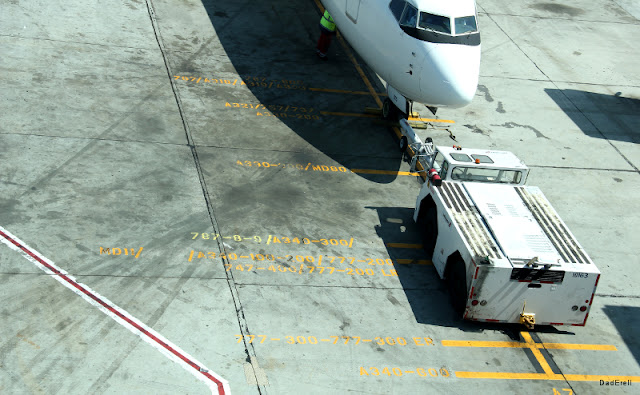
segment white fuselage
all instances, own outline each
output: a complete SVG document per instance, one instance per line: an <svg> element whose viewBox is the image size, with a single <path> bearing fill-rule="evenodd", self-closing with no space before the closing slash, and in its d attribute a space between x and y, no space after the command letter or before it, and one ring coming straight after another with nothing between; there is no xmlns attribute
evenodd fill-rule
<svg viewBox="0 0 640 395"><path fill-rule="evenodd" d="M470 103L477 89L480 59L479 33L475 33L477 43L471 44L464 40L468 35L460 35L429 32L425 29L413 28L414 35L408 34L407 29L403 29L389 7L391 0L323 0L324 5L332 16L340 32L373 70L377 74L407 99L435 107L461 107ZM420 12L451 18L451 25L454 26L453 18L460 17L476 16L475 0L405 0L408 4L416 8ZM422 39L415 36L420 34Z"/></svg>

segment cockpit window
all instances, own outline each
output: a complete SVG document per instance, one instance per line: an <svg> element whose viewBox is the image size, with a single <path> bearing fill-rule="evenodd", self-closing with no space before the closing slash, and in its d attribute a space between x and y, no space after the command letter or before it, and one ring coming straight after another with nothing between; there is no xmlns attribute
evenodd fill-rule
<svg viewBox="0 0 640 395"><path fill-rule="evenodd" d="M409 4L407 4L405 8L404 12L400 20L400 25L405 26L412 27L416 28L417 16L417 12L418 14L417 8L414 7Z"/></svg>
<svg viewBox="0 0 640 395"><path fill-rule="evenodd" d="M403 0L392 0L389 5L389 7L393 14L396 19L396 20L400 20L401 15L405 5L405 1Z"/></svg>
<svg viewBox="0 0 640 395"><path fill-rule="evenodd" d="M476 20L475 16L466 16L468 17L455 18L455 34L457 35L477 32L477 27Z"/></svg>
<svg viewBox="0 0 640 395"><path fill-rule="evenodd" d="M420 12L420 16L419 27L424 29L431 30L448 34L452 34L451 27L450 19L451 18L432 14L424 12Z"/></svg>

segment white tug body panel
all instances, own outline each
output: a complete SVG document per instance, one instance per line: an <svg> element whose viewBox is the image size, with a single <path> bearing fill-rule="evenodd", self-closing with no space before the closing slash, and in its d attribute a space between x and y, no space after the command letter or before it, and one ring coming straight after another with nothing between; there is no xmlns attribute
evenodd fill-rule
<svg viewBox="0 0 640 395"><path fill-rule="evenodd" d="M464 261L464 277L466 281L466 297L463 315L464 319L495 322L523 323L523 316L533 317L535 324L568 325L585 325L600 276L599 271L537 186L495 184L488 182L459 182L446 180L447 174L443 174L442 186L436 187L431 181L424 184L418 196L414 218L418 222L423 201L435 206L437 233L432 261L441 278L447 277L447 265L458 256ZM447 163L447 168L456 167L456 163L446 152L466 152L438 147L452 163ZM470 167L481 165L467 162ZM480 150L466 150L470 154Z"/></svg>

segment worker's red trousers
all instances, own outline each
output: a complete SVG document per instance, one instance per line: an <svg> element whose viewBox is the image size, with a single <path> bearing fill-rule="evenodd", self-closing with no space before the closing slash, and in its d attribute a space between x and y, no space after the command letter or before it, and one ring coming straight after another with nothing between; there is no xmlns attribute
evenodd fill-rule
<svg viewBox="0 0 640 395"><path fill-rule="evenodd" d="M321 30L321 34L317 44L317 49L320 55L325 57L327 53L332 39L332 34L329 33L323 30Z"/></svg>

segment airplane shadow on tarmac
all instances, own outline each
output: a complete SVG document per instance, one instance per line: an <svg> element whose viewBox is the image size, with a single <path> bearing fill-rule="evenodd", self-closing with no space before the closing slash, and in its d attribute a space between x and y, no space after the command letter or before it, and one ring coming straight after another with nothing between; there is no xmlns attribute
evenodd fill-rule
<svg viewBox="0 0 640 395"><path fill-rule="evenodd" d="M496 331L501 332L509 337L514 341L520 341L520 332L526 330L521 324L497 324L466 321L452 308L448 289L444 280L441 280L434 267L430 264L420 264L426 260L430 262L430 256L421 248L399 248L393 244L421 244L421 233L413 218L414 209L402 207L366 207L378 213L380 225L376 225L376 232L383 241L387 249L389 256L393 261L395 270L414 314L417 323L447 327L455 327L465 332L480 333L486 331ZM575 335L574 332L559 330L552 326L537 326L531 332ZM410 263L398 263L399 259L406 262L410 259Z"/></svg>
<svg viewBox="0 0 640 395"><path fill-rule="evenodd" d="M635 143L640 143L640 100L636 99L623 97L620 92L614 95L610 95L570 89L545 89L545 91L585 134L591 137Z"/></svg>
<svg viewBox="0 0 640 395"><path fill-rule="evenodd" d="M319 34L320 11L312 0L281 0L243 4L228 0L219 1L201 0L227 56L235 69L257 100L269 109L281 122L311 145L347 169L369 169L397 171L401 163L401 156L397 149L397 139L388 125L378 116L364 113L365 108L378 108L368 89L340 43L334 38L329 51L329 61L323 61L316 56L315 49ZM377 92L385 92L385 88L369 70L355 52L351 50ZM396 175L358 174L376 183L389 183L396 179ZM326 113L356 114L359 116L327 115ZM326 90L343 90L337 94Z"/></svg>
<svg viewBox="0 0 640 395"><path fill-rule="evenodd" d="M619 333L629 350L633 355L639 365L640 365L640 336L638 330L640 323L640 307L605 305L602 309L617 329Z"/></svg>

